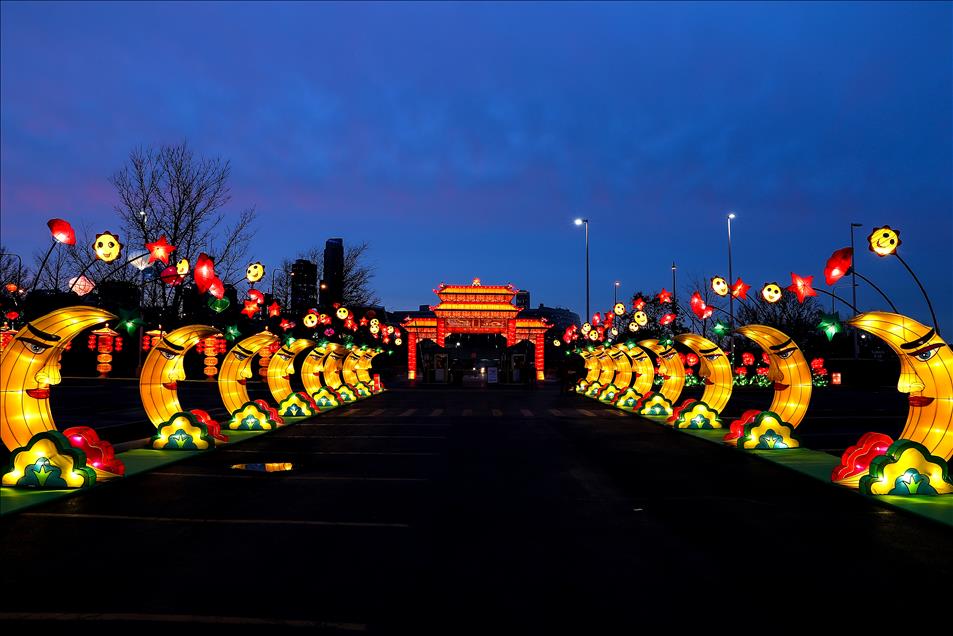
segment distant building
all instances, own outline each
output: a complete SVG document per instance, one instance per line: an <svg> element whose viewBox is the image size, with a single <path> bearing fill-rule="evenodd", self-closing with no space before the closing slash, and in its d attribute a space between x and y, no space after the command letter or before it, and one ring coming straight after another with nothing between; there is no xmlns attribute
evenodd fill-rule
<svg viewBox="0 0 953 636"><path fill-rule="evenodd" d="M344 252L343 239L339 238L327 239L324 254L323 277L321 284L320 302L322 306L329 307L336 303L343 302Z"/></svg>
<svg viewBox="0 0 953 636"><path fill-rule="evenodd" d="M514 298L514 305L523 309L529 309L530 305L530 292L525 290L517 292Z"/></svg>
<svg viewBox="0 0 953 636"><path fill-rule="evenodd" d="M533 317L544 318L555 327L557 333L563 332L568 326L581 324L580 319L578 314L567 309L556 307L547 307L540 303L537 309L525 309L519 313L521 317L529 318Z"/></svg>
<svg viewBox="0 0 953 636"><path fill-rule="evenodd" d="M290 303L292 312L300 312L317 306L318 302L317 283L317 264L304 259L297 259L291 267L291 294Z"/></svg>

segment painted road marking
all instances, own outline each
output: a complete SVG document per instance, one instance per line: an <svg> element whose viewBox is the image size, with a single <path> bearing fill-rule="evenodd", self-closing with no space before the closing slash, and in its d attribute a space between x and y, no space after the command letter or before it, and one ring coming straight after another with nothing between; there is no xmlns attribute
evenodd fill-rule
<svg viewBox="0 0 953 636"><path fill-rule="evenodd" d="M492 415L498 417L503 415L502 411L498 409L491 409L491 411Z"/></svg>
<svg viewBox="0 0 953 636"><path fill-rule="evenodd" d="M588 417L595 417L594 413L590 411L585 409L581 409L577 408L576 411L579 413Z"/></svg>
<svg viewBox="0 0 953 636"><path fill-rule="evenodd" d="M525 417L534 417L534 415L532 411L528 409L522 408L524 409L519 409L521 410L521 414Z"/></svg>
<svg viewBox="0 0 953 636"><path fill-rule="evenodd" d="M368 417L375 417L380 415L384 413L385 409L377 409L373 411L369 413L368 412Z"/></svg>
<svg viewBox="0 0 953 636"><path fill-rule="evenodd" d="M444 411L444 409L438 409L434 409L433 410L430 414L431 417L433 417L441 415Z"/></svg>
<svg viewBox="0 0 953 636"><path fill-rule="evenodd" d="M411 408L406 410L399 414L400 417L404 417L409 416L416 412L417 408Z"/></svg>
<svg viewBox="0 0 953 636"><path fill-rule="evenodd" d="M365 632L368 628L366 624L300 620L296 619L270 619L250 617L219 616L179 614L113 613L17 612L2 612L0 616L0 620L25 621L58 621L129 622L186 623L272 626L303 627L313 627L346 631Z"/></svg>
<svg viewBox="0 0 953 636"><path fill-rule="evenodd" d="M101 520L134 521L180 523L252 525L291 525L314 526L367 527L394 528L411 528L410 524L398 523L335 521L299 520L275 519L219 519L176 517L157 517L126 515L113 515L74 513L25 512L19 515L21 516Z"/></svg>
<svg viewBox="0 0 953 636"><path fill-rule="evenodd" d="M562 412L557 409L548 409L549 413L553 415L558 417L562 417Z"/></svg>

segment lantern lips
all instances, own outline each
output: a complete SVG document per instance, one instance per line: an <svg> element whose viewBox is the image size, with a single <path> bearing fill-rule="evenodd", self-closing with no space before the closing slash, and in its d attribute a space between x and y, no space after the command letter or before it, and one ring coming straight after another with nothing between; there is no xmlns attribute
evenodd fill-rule
<svg viewBox="0 0 953 636"><path fill-rule="evenodd" d="M791 385L783 383L779 382L774 382L773 387L775 391L782 391L787 389L791 387L789 386Z"/></svg>
<svg viewBox="0 0 953 636"><path fill-rule="evenodd" d="M162 383L162 385L165 389L174 391L177 390L177 382L173 380L174 381Z"/></svg>
<svg viewBox="0 0 953 636"><path fill-rule="evenodd" d="M243 386L245 386L247 381L247 379L243 378L241 378L237 380L237 383Z"/></svg>
<svg viewBox="0 0 953 636"><path fill-rule="evenodd" d="M26 391L27 395L32 398L40 400L41 399L48 399L50 395L50 391L49 387L44 387L46 388L28 389Z"/></svg>
<svg viewBox="0 0 953 636"><path fill-rule="evenodd" d="M919 395L910 395L908 398L909 405L913 407L923 407L928 405L932 403L935 398L927 396Z"/></svg>

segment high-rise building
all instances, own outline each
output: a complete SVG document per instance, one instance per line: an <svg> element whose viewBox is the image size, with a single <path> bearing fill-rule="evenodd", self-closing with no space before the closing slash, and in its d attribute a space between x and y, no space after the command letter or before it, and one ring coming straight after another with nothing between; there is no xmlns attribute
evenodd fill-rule
<svg viewBox="0 0 953 636"><path fill-rule="evenodd" d="M343 302L344 252L343 239L339 238L327 239L324 254L323 278L321 282L321 289L320 300L322 306L329 307L336 303Z"/></svg>
<svg viewBox="0 0 953 636"><path fill-rule="evenodd" d="M297 259L291 267L291 296L290 303L292 311L296 312L305 311L310 308L316 307L318 298L317 289L317 264L304 259Z"/></svg>

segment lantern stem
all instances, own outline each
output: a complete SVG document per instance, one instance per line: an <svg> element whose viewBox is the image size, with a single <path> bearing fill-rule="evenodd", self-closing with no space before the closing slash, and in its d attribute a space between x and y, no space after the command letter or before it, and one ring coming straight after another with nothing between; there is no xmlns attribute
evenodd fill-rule
<svg viewBox="0 0 953 636"><path fill-rule="evenodd" d="M49 249L43 259L38 269L32 286L30 291L31 293L35 290L40 278L40 274L41 274L45 265L53 250L56 246L59 243L54 239Z"/></svg>
<svg viewBox="0 0 953 636"><path fill-rule="evenodd" d="M852 273L866 282L878 292L886 301L890 306L894 313L900 313L896 307L883 291L874 283L869 279L861 274L858 273L852 269Z"/></svg>
<svg viewBox="0 0 953 636"><path fill-rule="evenodd" d="M80 273L74 280L67 291L72 292L75 286L83 276L92 266L99 258L94 258L91 262L86 265Z"/></svg>
<svg viewBox="0 0 953 636"><path fill-rule="evenodd" d="M141 253L140 255L133 257L117 266L108 272L99 282L100 284L106 281L124 267L128 265L142 257Z"/></svg>
<svg viewBox="0 0 953 636"><path fill-rule="evenodd" d="M913 278L917 284L927 303L937 335L941 334L938 323L931 301L925 289L916 275L906 262L901 257L898 252L893 253L904 266Z"/></svg>
<svg viewBox="0 0 953 636"><path fill-rule="evenodd" d="M822 289L815 289L814 291L825 294L841 302L851 308L855 313L861 313L854 305L840 297L832 293Z"/></svg>

